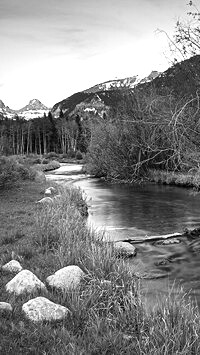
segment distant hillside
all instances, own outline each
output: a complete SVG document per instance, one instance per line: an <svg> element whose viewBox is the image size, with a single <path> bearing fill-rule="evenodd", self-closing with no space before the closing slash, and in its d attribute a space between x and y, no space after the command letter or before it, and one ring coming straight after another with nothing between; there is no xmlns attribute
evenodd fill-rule
<svg viewBox="0 0 200 355"><path fill-rule="evenodd" d="M110 107L114 106L121 100L122 96L122 90L110 90L108 91L100 91L97 93L86 92L86 91L76 93L64 100L58 103L53 106L52 111L54 117L59 117L60 111L71 116L75 114L81 113L82 116L87 113L87 114L92 113L96 114L102 117L105 112L106 114Z"/></svg>
<svg viewBox="0 0 200 355"><path fill-rule="evenodd" d="M104 114L107 113L110 107L115 107L122 99L124 94L127 90L131 90L136 87L140 83L146 83L152 80L160 74L160 73L156 71L152 71L149 76L139 80L138 76L135 76L122 79L118 79L107 81L103 83L98 84L92 87L81 92L76 93L69 97L55 104L52 109L52 112L55 117L59 117L60 111L70 116L78 113L84 116L87 112L87 114L92 113L103 117Z"/></svg>
<svg viewBox="0 0 200 355"><path fill-rule="evenodd" d="M160 91L161 93L167 89L172 92L176 96L181 97L191 95L195 95L196 92L200 90L200 54L195 56L174 65L154 79L151 83L145 85L153 85L156 89Z"/></svg>
<svg viewBox="0 0 200 355"><path fill-rule="evenodd" d="M98 84L90 88L78 93L76 93L69 97L54 105L52 109L52 112L55 117L59 117L60 110L62 110L64 114L72 115L76 113L81 113L83 115L86 113L92 112L101 116L111 107L113 108L124 98L124 93L133 92L137 89L141 92L148 92L152 87L160 94L172 93L174 96L183 97L193 95L200 90L200 56L198 55L174 65L164 72L160 73L156 71L152 71L146 78L140 79L136 76L122 79L117 79Z"/></svg>

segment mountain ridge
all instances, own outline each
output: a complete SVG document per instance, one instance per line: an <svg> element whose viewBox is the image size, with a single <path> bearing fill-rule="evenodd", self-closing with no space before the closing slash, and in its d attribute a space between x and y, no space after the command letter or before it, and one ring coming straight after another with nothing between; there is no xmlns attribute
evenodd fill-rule
<svg viewBox="0 0 200 355"><path fill-rule="evenodd" d="M0 102L0 115L7 118L13 118L16 116L23 118L28 120L33 118L40 117L44 116L44 112L47 115L50 110L50 108L49 108L43 104L40 100L36 99L31 99L28 104L22 108L17 110L14 110L5 105L3 101L1 99Z"/></svg>
<svg viewBox="0 0 200 355"><path fill-rule="evenodd" d="M109 107L116 103L121 97L122 92L125 90L129 90L134 88L138 85L143 83L147 83L160 75L161 73L157 71L152 71L148 76L142 79L137 75L120 79L109 80L93 86L80 92L78 92L59 102L54 105L51 111L56 119L57 117L58 119L61 109L64 114L69 114L70 116L73 114L77 114L81 111L84 116L86 111L88 113L92 112L102 117L108 111Z"/></svg>

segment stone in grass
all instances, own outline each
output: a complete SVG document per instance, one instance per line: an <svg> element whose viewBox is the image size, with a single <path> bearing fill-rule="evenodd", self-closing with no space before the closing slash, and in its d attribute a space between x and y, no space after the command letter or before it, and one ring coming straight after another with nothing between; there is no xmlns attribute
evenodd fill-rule
<svg viewBox="0 0 200 355"><path fill-rule="evenodd" d="M78 266L74 265L70 265L70 266L65 267L57 271L53 275L49 276L46 280L49 286L53 288L62 290L63 291L68 291L68 290L77 288L85 274L84 273Z"/></svg>
<svg viewBox="0 0 200 355"><path fill-rule="evenodd" d="M5 302L0 302L0 315L5 314L10 314L12 311L13 310L11 305L9 303Z"/></svg>
<svg viewBox="0 0 200 355"><path fill-rule="evenodd" d="M10 281L6 284L6 291L10 293L13 293L17 295L20 295L24 293L33 293L39 290L44 290L45 292L46 288L45 286L31 271L27 270L22 270Z"/></svg>
<svg viewBox="0 0 200 355"><path fill-rule="evenodd" d="M7 272L16 273L20 272L23 269L20 263L16 260L12 260L6 264L2 266L2 270Z"/></svg>
<svg viewBox="0 0 200 355"><path fill-rule="evenodd" d="M65 307L55 303L51 301L44 297L37 297L35 298L30 300L24 304L23 303L22 309L28 319L34 322L51 321L59 321L65 319L68 314L70 311Z"/></svg>
<svg viewBox="0 0 200 355"><path fill-rule="evenodd" d="M47 196L51 196L56 194L56 189L54 187L50 187L46 189L44 195Z"/></svg>
<svg viewBox="0 0 200 355"><path fill-rule="evenodd" d="M136 254L136 249L133 245L128 242L122 242L118 241L120 242L115 242L114 244L114 248L117 254L123 256L129 257L137 255Z"/></svg>

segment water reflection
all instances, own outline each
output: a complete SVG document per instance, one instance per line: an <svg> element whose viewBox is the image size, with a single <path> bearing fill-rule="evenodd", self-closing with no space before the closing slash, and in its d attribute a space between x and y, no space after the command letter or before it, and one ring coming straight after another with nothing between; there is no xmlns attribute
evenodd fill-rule
<svg viewBox="0 0 200 355"><path fill-rule="evenodd" d="M200 225L200 195L192 196L190 190L167 186L155 185L144 185L128 186L107 184L97 179L90 179L76 182L75 185L81 187L91 199L90 208L91 215L90 219L95 225L118 228L124 228L129 229L129 235L135 235L135 231L139 230L149 234L166 234L181 231L185 228L192 228Z"/></svg>
<svg viewBox="0 0 200 355"><path fill-rule="evenodd" d="M135 236L154 235L182 232L186 228L195 228L200 226L200 194L192 194L191 190L176 187L148 184L150 185L138 185L132 186L108 184L98 179L84 179L73 182L74 185L80 187L87 195L90 207L89 222L96 227L106 228L113 239L130 239ZM132 269L140 276L147 278L141 282L144 291L151 299L155 301L155 292L162 292L166 293L169 287L175 280L187 290L192 289L191 294L196 297L200 306L200 240L196 239L193 241L183 238L179 244L165 245L159 245L155 243L142 243L137 245L138 250L137 257L127 261ZM77 174L80 170L75 172L72 166L69 171L65 172L65 168L61 167L60 174L62 174L62 183L69 182L70 178L69 173L79 179ZM49 179L60 181L58 171L55 175L50 174ZM164 275L166 279L158 279Z"/></svg>

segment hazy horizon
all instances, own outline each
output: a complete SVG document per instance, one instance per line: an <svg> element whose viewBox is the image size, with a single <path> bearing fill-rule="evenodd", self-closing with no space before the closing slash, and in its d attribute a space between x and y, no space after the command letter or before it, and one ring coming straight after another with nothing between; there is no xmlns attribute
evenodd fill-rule
<svg viewBox="0 0 200 355"><path fill-rule="evenodd" d="M180 0L167 1L155 0L105 0L98 1L92 0L34 0L0 0L0 22L1 26L0 41L1 50L0 81L0 99L12 109L19 109L26 105L30 100L36 98L49 107L78 91L81 91L99 83L117 78L123 78L138 75L143 77L149 74L152 70L165 71L170 65L167 39L164 34L158 34L155 30L160 29L172 36L177 19L186 16L187 10L187 2Z"/></svg>

